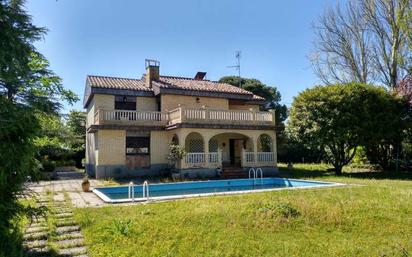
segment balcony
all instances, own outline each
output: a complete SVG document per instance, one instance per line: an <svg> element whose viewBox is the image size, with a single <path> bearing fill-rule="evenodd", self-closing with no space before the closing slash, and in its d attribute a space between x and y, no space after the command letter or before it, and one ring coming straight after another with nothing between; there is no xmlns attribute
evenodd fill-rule
<svg viewBox="0 0 412 257"><path fill-rule="evenodd" d="M110 125L114 124L127 125L138 125L161 126L168 126L169 128L181 123L194 124L234 125L247 125L274 126L275 122L274 112L269 112L237 110L220 110L198 109L189 109L180 107L168 112L144 111L105 110L100 109L95 112L93 125Z"/></svg>
<svg viewBox="0 0 412 257"><path fill-rule="evenodd" d="M204 124L236 125L275 125L275 119L274 112L269 112L237 110L222 110L200 109L188 109L180 107L169 112L169 118L168 125L172 125L181 123Z"/></svg>
<svg viewBox="0 0 412 257"><path fill-rule="evenodd" d="M136 125L165 126L168 121L168 113L164 112L148 111L136 111L114 110L104 110L100 109L95 112L93 125L110 125L114 124L127 125Z"/></svg>

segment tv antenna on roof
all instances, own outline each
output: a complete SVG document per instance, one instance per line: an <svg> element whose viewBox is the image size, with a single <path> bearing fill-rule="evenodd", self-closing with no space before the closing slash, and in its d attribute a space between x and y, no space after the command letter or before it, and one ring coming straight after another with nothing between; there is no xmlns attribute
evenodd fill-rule
<svg viewBox="0 0 412 257"><path fill-rule="evenodd" d="M236 68L236 69L238 72L238 78L239 88L241 88L241 72L240 67L241 67L240 65L241 51L239 50L235 52L235 56L237 60L237 65L229 66L226 67L231 68Z"/></svg>

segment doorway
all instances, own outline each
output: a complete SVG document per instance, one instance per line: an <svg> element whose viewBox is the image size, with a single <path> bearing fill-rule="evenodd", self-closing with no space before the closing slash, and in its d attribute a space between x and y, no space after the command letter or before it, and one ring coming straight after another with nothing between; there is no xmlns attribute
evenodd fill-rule
<svg viewBox="0 0 412 257"><path fill-rule="evenodd" d="M229 139L229 151L230 161L230 165L234 167L240 167L241 165L241 157L243 145L244 140L242 139Z"/></svg>

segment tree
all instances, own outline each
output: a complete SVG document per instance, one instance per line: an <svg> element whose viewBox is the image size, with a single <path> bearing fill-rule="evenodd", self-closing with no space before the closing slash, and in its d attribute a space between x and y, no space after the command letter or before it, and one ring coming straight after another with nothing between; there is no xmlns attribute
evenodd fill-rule
<svg viewBox="0 0 412 257"><path fill-rule="evenodd" d="M86 113L84 112L72 110L68 115L67 120L67 128L70 133L69 145L73 153L73 158L75 161L77 169L82 167L82 159L84 158L85 154L86 130Z"/></svg>
<svg viewBox="0 0 412 257"><path fill-rule="evenodd" d="M30 175L34 180L37 175L38 164L35 160L33 138L36 136L39 126L35 117L27 107L13 104L10 100L0 97L0 174L0 211L1 215L0 224L0 256L19 256L19 246L18 248L19 232L18 225L13 220L23 215L33 213L33 209L22 205L18 200L21 195L22 185Z"/></svg>
<svg viewBox="0 0 412 257"><path fill-rule="evenodd" d="M276 117L276 123L278 126L278 130L281 131L283 130L283 123L287 117L287 109L286 105L280 104L281 99L281 95L277 88L275 87L268 86L260 81L256 79L240 78L240 84L239 81L239 77L235 76L226 76L221 78L220 78L219 82L226 83L238 87L241 85L241 88L249 91L253 93L266 99L266 103L263 109L266 110L274 109Z"/></svg>
<svg viewBox="0 0 412 257"><path fill-rule="evenodd" d="M398 140L403 130L404 106L401 99L393 96L383 88L357 83L317 86L311 89L307 89L296 97L291 108L288 128L294 139L310 148L323 151L326 158L334 167L337 175L341 174L343 166L349 164L355 155L358 146L364 146L371 152L382 146L387 146ZM374 155L379 158L384 155L377 151Z"/></svg>
<svg viewBox="0 0 412 257"><path fill-rule="evenodd" d="M370 115L364 123L365 127L362 136L362 145L370 163L379 165L382 169L386 170L394 168L395 162L400 151L401 143L406 137L406 130L410 121L408 104L406 98L399 97L394 94L383 91L374 90L374 91L368 92L368 97L364 97L363 103L367 111L366 115Z"/></svg>
<svg viewBox="0 0 412 257"><path fill-rule="evenodd" d="M24 193L23 186L29 175L35 180L38 168L38 162L34 159L35 153L34 139L38 136L40 129L37 113L57 113L60 105L58 100L63 100L72 103L78 99L76 95L62 86L61 79L52 72L46 59L36 51L33 43L43 37L46 31L44 28L34 26L31 21L31 17L25 11L22 0L0 0L0 111L0 198L0 211L1 215L0 226L0 256L20 256L16 239L19 232L16 223L17 219L25 215L31 216L35 211L31 208L26 208L19 203L18 198Z"/></svg>
<svg viewBox="0 0 412 257"><path fill-rule="evenodd" d="M401 20L401 27L403 34L407 36L407 40L409 48L409 51L412 52L412 10L408 10L410 11L403 17L403 20ZM410 64L409 69L409 74L412 74L412 64ZM412 56L408 56L411 58L412 58ZM412 61L410 62L407 63L411 63Z"/></svg>
<svg viewBox="0 0 412 257"><path fill-rule="evenodd" d="M407 71L410 54L407 48L407 34L402 31L403 22L407 17L411 7L411 0L357 0L348 2L343 8L339 3L334 9L330 9L325 12L314 27L316 35L313 52L310 56L315 72L322 81L327 84L356 82L365 83L382 83L389 88L394 88L399 80L405 75Z"/></svg>

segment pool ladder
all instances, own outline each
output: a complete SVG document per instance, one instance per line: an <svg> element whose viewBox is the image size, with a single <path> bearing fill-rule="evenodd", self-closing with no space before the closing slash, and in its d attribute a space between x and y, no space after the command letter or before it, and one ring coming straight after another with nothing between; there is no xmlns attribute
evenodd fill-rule
<svg viewBox="0 0 412 257"><path fill-rule="evenodd" d="M148 181L144 181L144 183L142 185L142 191L143 195L142 198L146 198L147 202L150 198L149 189L149 185ZM134 184L132 181L129 183L128 190L128 196L132 201L133 203L135 200L135 189Z"/></svg>
<svg viewBox="0 0 412 257"><path fill-rule="evenodd" d="M149 192L149 185L147 180L142 184L143 198L146 198L147 202L148 201L150 197Z"/></svg>
<svg viewBox="0 0 412 257"><path fill-rule="evenodd" d="M135 195L134 183L131 181L128 186L128 196L130 200L131 198L133 203L134 201L134 197L135 199L134 195Z"/></svg>
<svg viewBox="0 0 412 257"><path fill-rule="evenodd" d="M250 168L249 171L249 179L251 179L251 175L253 175L254 183L255 184L256 184L256 180L258 177L260 172L260 181L262 185L263 183L263 172L261 168L257 168L256 171L254 168Z"/></svg>

